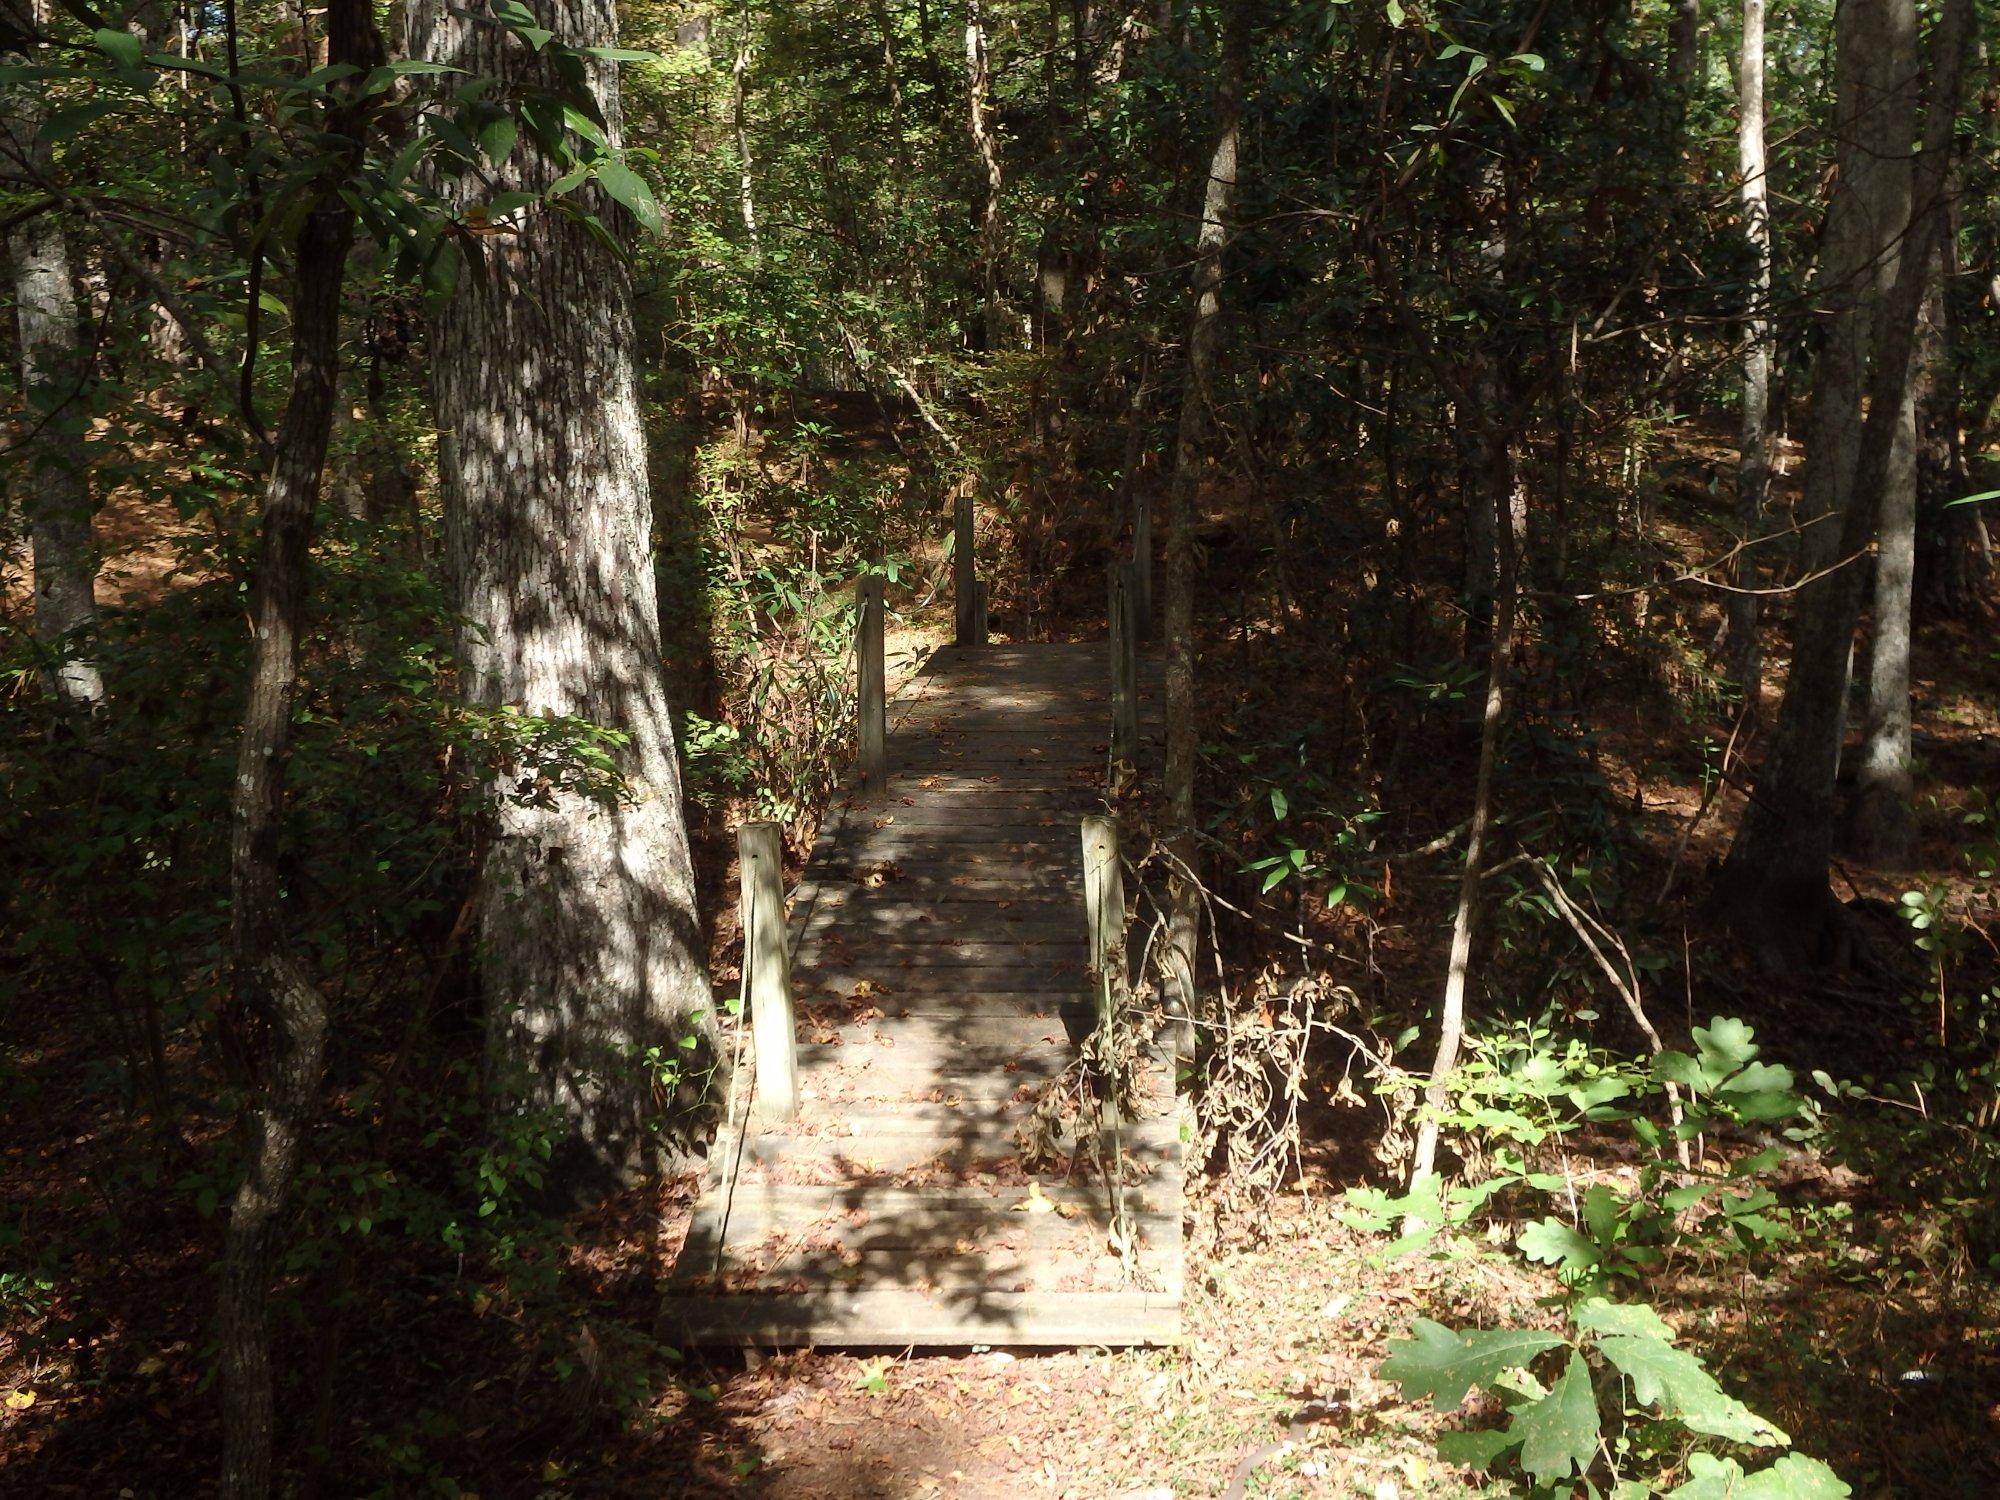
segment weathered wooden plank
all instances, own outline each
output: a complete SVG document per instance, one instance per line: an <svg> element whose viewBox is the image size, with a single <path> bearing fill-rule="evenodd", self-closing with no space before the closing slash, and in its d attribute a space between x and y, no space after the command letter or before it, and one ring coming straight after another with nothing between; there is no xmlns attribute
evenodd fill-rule
<svg viewBox="0 0 2000 1500"><path fill-rule="evenodd" d="M726 1235L760 1235L774 1229L816 1224L835 1218L880 1229L900 1243L923 1244L922 1236L941 1233L955 1240L983 1221L1009 1225L1023 1220L1081 1221L1108 1228L1113 1214L1108 1195L1099 1184L1041 1183L1038 1196L1053 1207L1049 1213L1028 1213L1028 1189L1018 1186L952 1186L944 1189L900 1188L868 1183L832 1186L740 1182L733 1194L715 1196L705 1202L689 1232L689 1244L699 1241L712 1246ZM1152 1186L1136 1186L1127 1190L1127 1209L1153 1231L1177 1224L1183 1210L1177 1194L1171 1196Z"/></svg>
<svg viewBox="0 0 2000 1500"><path fill-rule="evenodd" d="M1142 1346L1175 1344L1181 1337L1179 1296L1147 1291L1019 1294L980 1290L969 1296L951 1296L897 1288L746 1295L694 1295L671 1298L663 1311L662 1334L687 1346L835 1347L1078 1346Z"/></svg>
<svg viewBox="0 0 2000 1500"><path fill-rule="evenodd" d="M1003 800L1030 803L1071 795L1094 799L1101 789L1101 780L1093 772L1084 777L1040 778L990 777L949 770L910 773L890 779L884 796L892 806L899 798L929 795L952 799Z"/></svg>
<svg viewBox="0 0 2000 1500"><path fill-rule="evenodd" d="M895 859L891 868L866 870L866 891L907 904L941 904L958 901L980 909L1000 901L1023 907L1034 902L1065 902L1073 906L1085 899L1082 872L1070 877L1052 872L1008 872L968 874L945 874L933 866L911 866ZM816 901L802 916L794 905L794 923L807 921L820 907ZM974 920L973 912L949 912L952 919ZM865 860L869 867L877 862Z"/></svg>
<svg viewBox="0 0 2000 1500"><path fill-rule="evenodd" d="M787 1292L812 1286L870 1288L906 1287L956 1298L974 1298L993 1292L1121 1292L1141 1288L1177 1295L1183 1270L1178 1220L1159 1226L1160 1245L1141 1241L1129 1264L1114 1251L1104 1226L1047 1215L1013 1215L1011 1225L986 1224L959 1238L925 1246L891 1242L897 1237L871 1225L836 1233L829 1225L771 1229L755 1239L730 1238L717 1263L711 1246L695 1246L686 1277L669 1283L694 1288L721 1276L721 1290Z"/></svg>
<svg viewBox="0 0 2000 1500"><path fill-rule="evenodd" d="M901 1178L903 1186L930 1186L957 1182L1014 1183L1024 1186L1028 1176L1010 1132L986 1124L994 1104L967 1100L951 1112L967 1122L956 1132L870 1130L858 1135L755 1135L718 1141L718 1159L763 1171L767 1180L817 1184ZM1121 1143L1130 1162L1152 1178L1167 1173L1178 1179L1182 1153L1178 1118L1166 1114L1125 1126ZM1089 1141L1074 1151L1076 1175L1094 1177L1097 1143ZM878 1119L902 1114L911 1106L891 1111L878 1104L871 1110ZM865 1117L872 1112L859 1106L842 1114ZM944 1100L928 1102L942 1115L950 1095ZM1016 1117L1025 1123L1024 1109Z"/></svg>
<svg viewBox="0 0 2000 1500"><path fill-rule="evenodd" d="M908 893L920 899L930 899L931 891L914 887L929 885L1006 897L1056 899L1075 895L1080 903L1082 870L1069 868L1077 863L1054 850L1002 852L989 857L968 853L955 862L940 857L933 849L890 846L882 849L860 850L846 865L847 883L877 892Z"/></svg>
<svg viewBox="0 0 2000 1500"><path fill-rule="evenodd" d="M1072 972L1068 965L1079 958L1080 941L1073 922L1066 935L1050 935L1045 941L980 941L972 939L917 941L899 935L877 936L861 933L851 941L840 941L831 935L820 941L800 944L794 960L801 967L866 965L871 966L964 968L971 967L1024 967L1035 971Z"/></svg>
<svg viewBox="0 0 2000 1500"><path fill-rule="evenodd" d="M804 912L795 900L793 914L795 929L799 931L819 913L846 910L858 913L902 911L932 914L939 922L1002 921L1013 915L1028 921L1060 911L1066 916L1075 910L1075 896L1082 886L1080 880L1067 888L1051 884L1025 889L1004 882L984 881L961 883L885 878L870 886L842 885L821 892L818 900Z"/></svg>
<svg viewBox="0 0 2000 1500"><path fill-rule="evenodd" d="M1056 809L1038 815L982 816L975 809L960 817L931 812L906 813L875 826L852 831L835 853L835 862L851 868L855 863L882 858L904 857L936 863L966 862L989 866L1016 855L1031 863L1043 863L1055 856L1074 864L1073 833L1080 818L1094 810L1079 810Z"/></svg>
<svg viewBox="0 0 2000 1500"><path fill-rule="evenodd" d="M883 798L870 806L891 808L928 799L942 805L1011 805L1034 807L1095 802L1101 790L1096 781L1066 780L1060 782L1020 783L1001 778L988 781L958 773L934 773L926 776L900 778L889 783Z"/></svg>
<svg viewBox="0 0 2000 1500"><path fill-rule="evenodd" d="M999 1015L968 1011L960 1014L909 1016L891 1015L831 1027L810 1018L798 1029L799 1040L812 1046L865 1053L872 1049L890 1049L968 1047L998 1049L1028 1049L1046 1045L1071 1050L1089 1031L1091 1018L1085 1006L1077 1005L1049 1016Z"/></svg>
<svg viewBox="0 0 2000 1500"><path fill-rule="evenodd" d="M776 1134L752 1124L747 1140L763 1138L855 1142L890 1136L964 1140L988 1136L1000 1141L1026 1118L1020 1106L1010 1101L962 1099L951 1102L924 1102L893 1105L861 1103L830 1116L802 1118ZM730 1130L719 1137L710 1156L717 1158L733 1148L738 1136Z"/></svg>
<svg viewBox="0 0 2000 1500"><path fill-rule="evenodd" d="M1038 837L1052 822L1073 824L1083 814L1103 811L1102 802L1093 796L1050 801L1036 806L981 805L975 802L930 801L882 807L865 816L854 816L843 826L839 840L815 845L815 854L839 856L879 833L920 831L931 835L927 841L941 853L956 852L955 829L983 826L1003 833L1012 828L1022 837Z"/></svg>
<svg viewBox="0 0 2000 1500"><path fill-rule="evenodd" d="M906 942L958 943L971 933L1002 942L1074 944L1078 935L1078 921L1068 902L1011 903L990 901L964 911L942 910L938 904L913 902L820 904L798 932L800 950L822 940L839 947L890 937Z"/></svg>
<svg viewBox="0 0 2000 1500"><path fill-rule="evenodd" d="M862 1207L845 1188L779 1186L707 1205L692 1225L674 1274L677 1279L708 1278L733 1268L765 1270L782 1283L802 1271L797 1256L833 1258L865 1279L880 1282L911 1280L885 1252L936 1252L939 1285L950 1279L972 1280L980 1268L976 1256L1030 1257L1051 1267L1050 1290L1064 1273L1065 1255L1088 1260L1117 1252L1109 1193L1099 1186L1093 1195L1067 1184L1062 1197L1020 1189L984 1196L880 1188L871 1195L875 1207ZM1178 1275L1181 1216L1177 1202L1169 1211L1141 1210L1129 1201L1126 1210L1135 1256L1155 1278Z"/></svg>
<svg viewBox="0 0 2000 1500"><path fill-rule="evenodd" d="M839 1023L861 1002L899 1018L954 1018L974 1013L998 1017L1025 1016L1054 1021L1084 1003L1073 986L1053 990L1013 992L947 990L932 984L922 984L914 989L905 985L892 994L872 990L859 998L842 991L838 999L819 994L801 997L800 1015Z"/></svg>

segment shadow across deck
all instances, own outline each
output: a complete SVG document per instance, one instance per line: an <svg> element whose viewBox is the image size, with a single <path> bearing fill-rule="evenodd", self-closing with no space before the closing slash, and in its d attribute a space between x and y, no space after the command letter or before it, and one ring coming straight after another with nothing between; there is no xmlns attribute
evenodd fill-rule
<svg viewBox="0 0 2000 1500"><path fill-rule="evenodd" d="M1079 829L1084 814L1103 811L1110 738L1110 671L1104 644L940 648L890 708L885 785L844 795L829 818L790 902L789 930L796 1015L799 1116L784 1124L758 1121L752 1078L738 1084L739 1116L724 1128L663 1311L663 1330L688 1346L1148 1345L1179 1339L1182 1265L1180 1125L1169 1058L1150 1060L1137 1118L1092 1123L1031 1172L1018 1144L1038 1092L1067 1069L1092 1024ZM1141 759L1157 750L1158 673L1139 671Z"/></svg>

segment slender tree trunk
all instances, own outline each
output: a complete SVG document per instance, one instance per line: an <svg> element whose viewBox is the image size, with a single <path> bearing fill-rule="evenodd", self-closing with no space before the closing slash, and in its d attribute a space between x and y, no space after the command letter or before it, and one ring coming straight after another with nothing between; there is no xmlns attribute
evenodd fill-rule
<svg viewBox="0 0 2000 1500"><path fill-rule="evenodd" d="M1412 1186L1434 1173L1441 1116L1449 1105L1450 1082L1462 1045L1487 839L1492 818L1492 789L1505 716L1516 607L1517 551L1510 519L1511 497L1489 497L1497 510L1491 521L1498 571L1491 628L1487 635L1486 683L1479 754L1465 856L1455 910L1445 986L1441 1004L1439 1045L1432 1064L1412 1159L1410 1182Z"/></svg>
<svg viewBox="0 0 2000 1500"><path fill-rule="evenodd" d="M22 502L32 561L35 636L52 654L46 681L66 709L89 715L103 705L105 691L100 669L76 638L97 624L89 474L76 439L85 425L81 401L88 373L79 339L78 312L70 253L62 218L50 206L17 222L7 234L23 396L28 475ZM47 111L39 82L0 85L0 185L30 190L49 173L48 150L37 138ZM32 35L47 19L45 0L0 0L0 16L17 34ZM33 61L26 53L12 53L6 59L19 65Z"/></svg>
<svg viewBox="0 0 2000 1500"><path fill-rule="evenodd" d="M692 1036L711 1044L714 1027L673 729L662 668L628 266L571 217L534 204L509 216L510 233L487 238L488 272L464 277L435 320L431 363L451 572L463 626L459 643L463 695L473 706L539 718L577 718L626 737L611 753L628 791L615 805L573 789L519 787L520 769L504 772L493 787L492 832L483 871L481 970L497 1091L557 1112L568 1126L557 1174L565 1189L583 1198L629 1178L647 1164L653 1109L642 1054ZM501 99L553 83L543 59L444 0L427 0L414 13L415 55L495 79ZM616 44L616 14L610 0L548 0L539 17L564 43L581 48ZM506 163L494 164L494 187L540 193L561 171L524 137ZM591 62L589 79L615 144L621 133L617 78L610 62ZM614 207L594 194L588 206L607 219ZM484 197L485 189L462 182L452 191Z"/></svg>
<svg viewBox="0 0 2000 1500"><path fill-rule="evenodd" d="M1169 880L1170 930L1166 958L1186 1016L1199 1016L1195 970L1200 911L1195 796L1199 728L1195 690L1194 589L1194 508L1203 473L1204 451L1212 435L1213 378L1221 337L1221 292L1230 216L1238 183L1240 123L1250 48L1251 0L1231 0L1223 16L1224 34L1214 107L1216 139L1207 170L1191 285L1191 314L1172 478L1168 489L1164 531L1163 619L1166 728L1165 786L1170 847L1178 863Z"/></svg>
<svg viewBox="0 0 2000 1500"><path fill-rule="evenodd" d="M969 0L965 37L969 130L973 148L981 167L984 192L979 211L979 240L984 312L983 333L987 351L997 351L1007 342L1005 311L1002 298L1003 229L1001 216L1002 170L990 119L990 73L985 24L980 0Z"/></svg>
<svg viewBox="0 0 2000 1500"><path fill-rule="evenodd" d="M1515 383L1500 332L1508 313L1506 276L1513 212L1508 176L1512 162L1491 159L1478 166L1475 201L1485 227L1473 279L1481 325L1468 331L1467 372L1456 400L1455 427L1465 519L1465 542L1462 598L1466 612L1465 655L1477 660L1493 623L1503 546L1498 529L1505 528L1518 554L1526 529L1526 495L1515 480L1514 432L1518 424Z"/></svg>
<svg viewBox="0 0 2000 1500"><path fill-rule="evenodd" d="M1512 382L1490 345L1491 330L1476 336L1462 410L1457 415L1456 431L1466 520L1463 596L1467 617L1466 652L1475 658L1491 627L1500 579L1503 529L1509 533L1508 544L1517 545L1525 526L1524 497L1515 482L1515 467L1511 439L1514 399Z"/></svg>
<svg viewBox="0 0 2000 1500"><path fill-rule="evenodd" d="M1769 414L1773 352L1769 304L1772 281L1772 255L1764 110L1765 0L1743 0L1742 41L1738 73L1738 149L1744 236L1751 263L1748 316L1745 331L1737 490L1737 526L1739 541L1753 549L1762 533L1769 491L1770 455ZM1729 596L1727 669L1754 715L1761 685L1760 597L1753 592ZM1732 582L1745 589L1756 589L1761 574L1756 550L1740 553L1732 570Z"/></svg>
<svg viewBox="0 0 2000 1500"><path fill-rule="evenodd" d="M909 164L904 95L895 42L895 29L885 0L871 0L871 9L880 37L883 75L889 91L891 149L898 176L894 187L899 204L907 192Z"/></svg>
<svg viewBox="0 0 2000 1500"><path fill-rule="evenodd" d="M1873 630L1870 649L1867 705L1847 826L1847 845L1857 857L1878 866L1897 867L1907 862L1916 838L1912 760L1910 677L1918 506L1918 465L1915 439L1918 390L1926 367L1925 349L1934 343L1938 308L1937 253L1933 248L1919 323L1918 348L1911 358L1897 418L1897 438L1880 502L1879 535L1873 582Z"/></svg>
<svg viewBox="0 0 2000 1500"><path fill-rule="evenodd" d="M740 213L747 240L753 250L759 245L759 234L755 204L753 162L746 124L746 103L747 79L751 61L751 52L747 19L744 37L739 43L732 69L732 123L738 160Z"/></svg>
<svg viewBox="0 0 2000 1500"><path fill-rule="evenodd" d="M1868 416L1859 438L1832 550L1837 567L1802 589L1793 661L1771 747L1716 891L1717 910L1755 947L1766 966L1781 969L1839 960L1847 947L1840 913L1828 883L1847 665L1866 572L1854 562L1873 540L1906 414L1903 400L1931 253L1943 234L1950 145L1969 28L1969 0L1947 0L1932 36L1922 147L1917 162L1906 241L1889 294L1880 299L1868 385ZM1872 140L1881 156L1893 156L1910 137L1908 131ZM1843 176L1834 205L1860 188ZM1842 15L1865 8L1855 0Z"/></svg>
<svg viewBox="0 0 2000 1500"><path fill-rule="evenodd" d="M275 442L263 521L249 695L241 733L232 807L232 961L235 1003L241 1016L260 1025L268 1038L261 1107L248 1121L249 1163L233 1200L224 1240L218 1313L224 1421L221 1488L226 1500L261 1500L272 1491L274 1426L268 1300L273 1254L319 1092L328 1022L325 1000L290 951L279 867L285 776L306 601L307 560L336 399L341 294L354 214L332 189L340 185L335 168L323 181L296 239L291 393ZM326 19L334 60L365 67L382 59L370 8L363 0L332 0ZM361 115L340 109L328 123L329 134L352 130Z"/></svg>
<svg viewBox="0 0 2000 1500"><path fill-rule="evenodd" d="M1918 474L1917 591L1923 609L1937 614L1963 618L1973 613L1989 572L1977 508L1952 503L1975 490L1966 461L1966 443L1960 427L1962 395L1954 353L1959 334L1948 291L1951 280L1962 273L1956 252L1956 185L1952 193L1953 229L1947 233L1940 281L1931 289L1920 353L1924 366L1919 388L1917 419Z"/></svg>

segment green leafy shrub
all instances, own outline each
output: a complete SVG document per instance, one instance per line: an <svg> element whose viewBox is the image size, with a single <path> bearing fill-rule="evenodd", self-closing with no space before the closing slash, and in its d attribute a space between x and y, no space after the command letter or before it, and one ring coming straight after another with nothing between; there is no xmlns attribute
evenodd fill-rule
<svg viewBox="0 0 2000 1500"><path fill-rule="evenodd" d="M1578 1480L1592 1496L1607 1492L1624 1500L1661 1493L1682 1500L1759 1497L1763 1500L1836 1500L1850 1491L1824 1463L1793 1453L1752 1471L1728 1452L1687 1451L1691 1440L1764 1451L1790 1446L1790 1436L1723 1390L1698 1357L1676 1345L1674 1333L1650 1306L1591 1297L1570 1308L1566 1335L1534 1329L1456 1330L1419 1318L1408 1339L1393 1342L1379 1375L1398 1383L1406 1397L1428 1398L1440 1410L1456 1409L1475 1386L1498 1398L1508 1414L1504 1426L1446 1433L1437 1442L1445 1461L1524 1478L1531 1495L1569 1494Z"/></svg>

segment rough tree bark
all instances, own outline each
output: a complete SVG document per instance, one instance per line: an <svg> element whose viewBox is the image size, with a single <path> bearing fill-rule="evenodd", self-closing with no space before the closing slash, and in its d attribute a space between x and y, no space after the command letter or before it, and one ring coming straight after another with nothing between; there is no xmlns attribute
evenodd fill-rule
<svg viewBox="0 0 2000 1500"><path fill-rule="evenodd" d="M1940 281L1932 288L1920 350L1924 367L1919 390L1917 420L1918 473L1917 590L1921 608L1937 615L1965 618L1974 614L1991 571L1977 507L1953 504L1976 489L1967 464L1967 444L1960 423L1963 398L1954 351L1959 335L1947 287L1963 270L1956 253L1955 232L1947 232ZM1959 199L1954 185L1952 205L1955 213Z"/></svg>
<svg viewBox="0 0 2000 1500"><path fill-rule="evenodd" d="M1837 175L1820 240L1814 313L1823 330L1806 420L1806 452L1800 557L1804 572L1822 570L1843 554L1838 539L1856 468L1873 320L1895 274L1910 221L1910 143L1916 136L1916 20L1914 0L1854 0L1837 10L1834 121ZM1802 614L1810 602L1808 595L1799 601Z"/></svg>
<svg viewBox="0 0 2000 1500"><path fill-rule="evenodd" d="M497 1091L558 1113L567 1125L557 1170L562 1189L581 1199L630 1178L647 1164L653 1093L639 1057L690 1035L712 1044L714 1029L675 741L663 676L628 266L569 215L532 205L507 216L507 233L488 237L485 274L467 274L435 316L431 365L451 574L460 613L461 692L471 704L533 716L579 718L627 737L613 753L628 792L616 805L561 787L533 795L504 770L494 786L490 847L483 866L480 965ZM555 82L545 58L444 0L429 0L412 11L413 54L498 81L489 97L504 100ZM538 21L572 48L609 47L618 39L611 0L545 0ZM544 191L561 170L524 135L507 161L492 164L493 190ZM614 146L622 134L615 66L592 60L588 78ZM463 179L447 190L482 201L489 190ZM594 195L590 205L608 220L612 205Z"/></svg>
<svg viewBox="0 0 2000 1500"><path fill-rule="evenodd" d="M31 553L35 636L52 652L46 682L65 708L89 715L103 705L105 690L100 670L75 639L96 624L95 571L88 468L72 436L83 426L79 402L88 373L79 338L77 303L66 231L57 210L51 205L18 220L6 234L18 338L28 475L21 500ZM0 184L32 192L50 173L49 148L37 138L47 111L40 84L31 82L0 86ZM34 35L47 19L47 0L0 0L0 16L17 35ZM10 53L11 64L33 61L25 53Z"/></svg>
<svg viewBox="0 0 2000 1500"><path fill-rule="evenodd" d="M1164 517L1163 619L1166 733L1165 782L1170 848L1178 864L1169 879L1169 936L1165 957L1185 1015L1200 1015L1195 970L1200 911L1195 801L1195 780L1199 733L1195 686L1194 593L1194 507L1212 427L1213 375L1220 343L1223 260L1238 177L1240 121L1249 60L1252 0L1231 0L1223 16L1224 33L1214 106L1215 144L1208 163L1191 282L1191 311L1173 468Z"/></svg>
<svg viewBox="0 0 2000 1500"><path fill-rule="evenodd" d="M1715 893L1715 908L1772 969L1788 969L1840 960L1848 948L1842 914L1829 885L1835 789L1848 661L1866 571L1855 564L1874 536L1902 427L1904 393L1930 254L1943 232L1948 158L1969 27L1969 0L1947 0L1933 33L1926 72L1929 85L1906 239L1890 292L1879 300L1868 381L1868 417L1858 438L1841 445L1855 452L1839 523L1819 528L1832 532L1832 568L1801 591L1793 660L1772 744ZM1882 10L1907 9L1907 0L1854 0L1842 13L1865 12L1865 22L1880 22ZM1872 139L1880 155L1907 154L1908 133ZM1833 207L1862 189L1843 177Z"/></svg>
<svg viewBox="0 0 2000 1500"><path fill-rule="evenodd" d="M1736 512L1739 541L1753 550L1763 530L1770 475L1769 403L1773 362L1773 340L1769 304L1772 280L1772 245L1769 210L1764 96L1766 0L1743 0L1741 48L1738 71L1738 149L1743 232L1751 264L1744 342ZM1755 715L1761 684L1760 596L1752 591L1729 595L1726 669L1731 680L1742 689L1748 710ZM1744 590L1755 590L1761 575L1756 550L1738 553L1731 581Z"/></svg>
<svg viewBox="0 0 2000 1500"><path fill-rule="evenodd" d="M1867 700L1852 799L1847 810L1846 843L1855 856L1876 866L1895 867L1907 862L1917 834L1914 799L1910 681L1918 502L1918 466L1915 439L1918 391L1926 364L1921 346L1929 344L1936 314L1939 258L1934 245L1925 273L1926 289L1919 321L1919 348L1911 357L1897 416L1898 436L1880 503L1879 538L1875 564Z"/></svg>
<svg viewBox="0 0 2000 1500"><path fill-rule="evenodd" d="M231 853L233 990L239 1018L262 1029L266 1038L261 1107L247 1120L248 1166L233 1200L224 1239L218 1309L224 1425L221 1488L226 1500L261 1500L272 1491L273 1423L268 1302L272 1255L319 1090L328 1020L324 999L291 952L287 937L280 867L285 772L305 608L307 559L331 430L338 374L340 302L354 215L337 194L342 167L324 173L296 240L291 392L275 442L264 510L250 679L233 792ZM332 0L326 14L332 60L366 67L383 59L366 0ZM328 135L352 135L361 116L342 105L327 122Z"/></svg>

